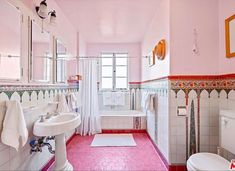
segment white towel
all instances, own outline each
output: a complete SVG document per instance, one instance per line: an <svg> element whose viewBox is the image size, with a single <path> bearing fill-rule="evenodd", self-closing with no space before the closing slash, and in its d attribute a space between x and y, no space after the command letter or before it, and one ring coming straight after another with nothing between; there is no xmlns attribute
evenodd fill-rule
<svg viewBox="0 0 235 171"><path fill-rule="evenodd" d="M7 108L4 121L3 124L3 130L1 136L2 143L3 143L10 146L14 148L18 151L20 145L23 146L26 144L28 137L28 132L23 112L21 105L18 101L9 101L5 103Z"/></svg>
<svg viewBox="0 0 235 171"><path fill-rule="evenodd" d="M148 92L145 91L141 93L141 108L143 112L146 112L146 104L148 96Z"/></svg>
<svg viewBox="0 0 235 171"><path fill-rule="evenodd" d="M113 96L112 97L113 99L112 100L114 104L112 105L119 106L125 106L125 96L124 92L113 92Z"/></svg>
<svg viewBox="0 0 235 171"><path fill-rule="evenodd" d="M155 106L154 101L154 99L156 95L156 93L149 93L146 99L146 108L145 106L146 111L154 112L155 111L155 107L153 106Z"/></svg>
<svg viewBox="0 0 235 171"><path fill-rule="evenodd" d="M77 99L74 93L69 93L67 96L68 106L70 111L74 111L76 109L77 105Z"/></svg>
<svg viewBox="0 0 235 171"><path fill-rule="evenodd" d="M59 102L57 110L57 112L65 112L63 113L69 112L69 109L65 95L66 94L62 94L60 95L59 96Z"/></svg>
<svg viewBox="0 0 235 171"><path fill-rule="evenodd" d="M113 103L112 92L103 92L103 105L106 106L113 105Z"/></svg>

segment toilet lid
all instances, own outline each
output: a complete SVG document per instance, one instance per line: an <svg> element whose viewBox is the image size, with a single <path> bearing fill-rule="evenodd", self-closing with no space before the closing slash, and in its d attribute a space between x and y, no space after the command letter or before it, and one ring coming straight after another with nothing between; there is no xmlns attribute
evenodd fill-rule
<svg viewBox="0 0 235 171"><path fill-rule="evenodd" d="M187 163L194 168L199 171L211 170L215 171L218 170L229 170L230 163L227 160L216 154L210 153L199 153L192 155L188 160L189 163Z"/></svg>

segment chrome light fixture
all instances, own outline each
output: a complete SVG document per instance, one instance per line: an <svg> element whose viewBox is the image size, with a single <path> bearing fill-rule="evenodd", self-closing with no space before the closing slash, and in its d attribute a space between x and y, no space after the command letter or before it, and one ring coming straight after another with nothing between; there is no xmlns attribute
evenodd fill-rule
<svg viewBox="0 0 235 171"><path fill-rule="evenodd" d="M56 23L56 12L54 9L52 12L51 10L48 14L50 17L50 23L51 25L55 25Z"/></svg>
<svg viewBox="0 0 235 171"><path fill-rule="evenodd" d="M46 0L42 0L39 6L36 6L35 8L38 15L42 20L46 19L49 15L50 17L50 24L55 25L56 23L56 12L57 11L53 10L48 13L47 4Z"/></svg>
<svg viewBox="0 0 235 171"><path fill-rule="evenodd" d="M47 10L47 5L46 0L42 0L44 1L41 1L40 6L36 6L36 11L38 15L41 19L45 19L47 16L48 15Z"/></svg>

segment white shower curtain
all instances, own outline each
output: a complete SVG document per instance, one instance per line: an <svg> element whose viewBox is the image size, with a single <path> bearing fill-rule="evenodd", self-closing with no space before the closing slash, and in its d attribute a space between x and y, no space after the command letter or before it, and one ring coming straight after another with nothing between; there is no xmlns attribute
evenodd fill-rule
<svg viewBox="0 0 235 171"><path fill-rule="evenodd" d="M92 135L97 133L101 133L101 124L99 111L98 102L97 78L97 61L93 59L85 59L80 61L80 69L82 76L82 80L80 85L81 95L82 106L80 111L81 115L81 124L79 129L78 132L80 135Z"/></svg>

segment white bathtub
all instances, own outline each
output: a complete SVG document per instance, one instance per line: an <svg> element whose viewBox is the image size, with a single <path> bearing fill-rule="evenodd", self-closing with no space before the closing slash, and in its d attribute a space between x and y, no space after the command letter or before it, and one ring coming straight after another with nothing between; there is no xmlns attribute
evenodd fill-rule
<svg viewBox="0 0 235 171"><path fill-rule="evenodd" d="M120 111L101 111L101 123L102 129L117 130L119 129L124 130L133 130L131 129L137 130L141 130L146 129L146 114L140 111L132 110L122 110Z"/></svg>

